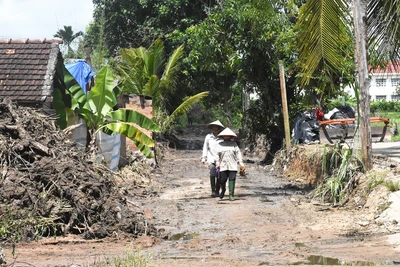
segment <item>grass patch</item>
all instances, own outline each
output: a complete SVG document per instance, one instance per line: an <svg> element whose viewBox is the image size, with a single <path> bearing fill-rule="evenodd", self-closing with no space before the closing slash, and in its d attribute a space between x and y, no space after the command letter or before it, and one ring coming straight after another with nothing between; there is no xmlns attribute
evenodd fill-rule
<svg viewBox="0 0 400 267"><path fill-rule="evenodd" d="M385 178L387 174L387 172L380 172L382 173L373 172L368 175L368 178L366 182L367 187L366 190L368 193L372 191L373 189L379 185L384 183L385 182Z"/></svg>
<svg viewBox="0 0 400 267"><path fill-rule="evenodd" d="M384 184L387 189L392 192L399 191L400 189L400 183L398 182L388 181L387 180Z"/></svg>
<svg viewBox="0 0 400 267"><path fill-rule="evenodd" d="M141 249L137 249L137 250L132 252L128 252L126 256L124 257L107 257L104 261L93 264L95 265L90 265L90 267L145 267L154 266L149 264L151 264L151 262L152 258L148 255L144 255L143 251Z"/></svg>
<svg viewBox="0 0 400 267"><path fill-rule="evenodd" d="M389 208L392 203L393 202L387 202L383 204L378 206L378 211L379 209L381 213L382 212Z"/></svg>

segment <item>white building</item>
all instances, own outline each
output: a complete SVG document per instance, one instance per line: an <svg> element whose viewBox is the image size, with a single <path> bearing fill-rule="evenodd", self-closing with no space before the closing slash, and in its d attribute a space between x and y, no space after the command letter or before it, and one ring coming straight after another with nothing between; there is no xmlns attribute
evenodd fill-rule
<svg viewBox="0 0 400 267"><path fill-rule="evenodd" d="M395 101L400 101L400 96L396 92L396 88L400 86L400 66L394 66L391 62L384 70L379 68L370 72L371 83L370 86L370 92L371 100L380 101L378 100ZM345 91L354 97L354 91L350 87L346 87Z"/></svg>

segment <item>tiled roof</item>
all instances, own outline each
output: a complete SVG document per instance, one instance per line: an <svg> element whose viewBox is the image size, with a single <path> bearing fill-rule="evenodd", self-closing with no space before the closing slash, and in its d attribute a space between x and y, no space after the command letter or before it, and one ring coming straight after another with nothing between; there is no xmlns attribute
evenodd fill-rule
<svg viewBox="0 0 400 267"><path fill-rule="evenodd" d="M387 67L383 69L379 67L378 67L374 69L371 69L371 73L377 74L381 73L379 74L397 73L400 73L400 60L399 62L395 62L395 64L394 64L391 62L390 62L385 66Z"/></svg>
<svg viewBox="0 0 400 267"><path fill-rule="evenodd" d="M55 74L56 66L58 58L61 54L59 48L60 39L0 39L0 98L8 97L17 102L46 102L51 101L53 88L53 81Z"/></svg>

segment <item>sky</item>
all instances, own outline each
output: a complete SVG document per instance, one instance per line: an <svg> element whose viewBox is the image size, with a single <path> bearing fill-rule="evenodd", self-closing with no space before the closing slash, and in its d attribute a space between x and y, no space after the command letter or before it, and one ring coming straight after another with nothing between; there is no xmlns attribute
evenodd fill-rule
<svg viewBox="0 0 400 267"><path fill-rule="evenodd" d="M86 27L92 20L93 7L92 0L0 0L0 39L8 38L19 39L23 39L28 38L32 39L53 38L53 36L59 29L63 29L63 26L72 26L72 30L75 32L81 31L85 32Z"/></svg>

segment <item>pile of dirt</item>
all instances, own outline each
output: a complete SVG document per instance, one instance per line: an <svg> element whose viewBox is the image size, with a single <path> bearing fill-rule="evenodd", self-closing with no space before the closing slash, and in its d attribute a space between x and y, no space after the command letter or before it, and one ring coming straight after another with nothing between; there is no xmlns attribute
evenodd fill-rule
<svg viewBox="0 0 400 267"><path fill-rule="evenodd" d="M323 182L324 178L322 170L322 163L324 151L324 147L316 146L303 146L299 145L291 148L289 151L281 150L277 152L273 164L268 168L278 176L284 176L286 180L288 180L300 187L305 187L312 188Z"/></svg>
<svg viewBox="0 0 400 267"><path fill-rule="evenodd" d="M126 233L134 237L142 235L157 235L155 228L148 223L143 211L138 206L130 205L122 191L116 184L112 172L102 165L96 163L61 131L57 129L54 120L33 109L25 107L19 107L7 99L0 103L0 216L0 223L1 227L0 237L14 242L20 240L28 241L41 236L53 236L69 234L79 234L86 238L102 238L121 232Z"/></svg>
<svg viewBox="0 0 400 267"><path fill-rule="evenodd" d="M342 189L343 199L337 206L352 210L363 210L371 221L375 220L381 213L392 204L388 201L389 194L393 191L397 191L400 180L400 166L396 161L391 161L384 157L373 156L373 169L365 173L360 171L353 171L353 178L348 181L346 187L349 190ZM333 177L332 171L324 174L323 169L323 165L324 157L330 159L333 153L339 154L337 147L331 146L312 145L308 146L295 146L289 151L283 150L276 154L275 161L268 169L276 175L282 176L296 186L302 188L316 189L319 186L329 182L329 178ZM385 223L395 225L396 229L398 228L398 218L395 220L388 218ZM334 206L330 198L314 198L313 200L325 201ZM308 197L313 198L313 191ZM332 169L332 161L330 164L326 163ZM354 167L354 165L349 165L348 168Z"/></svg>

